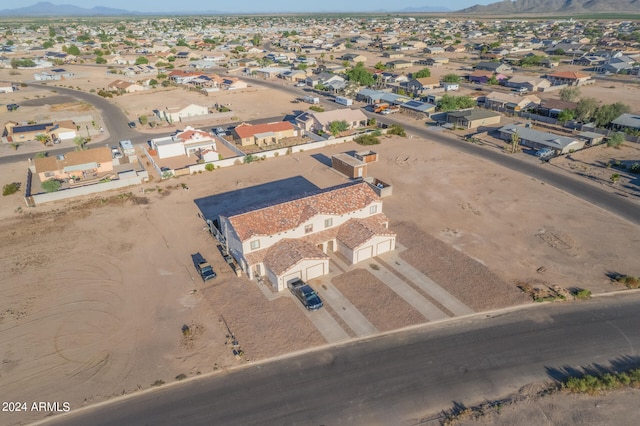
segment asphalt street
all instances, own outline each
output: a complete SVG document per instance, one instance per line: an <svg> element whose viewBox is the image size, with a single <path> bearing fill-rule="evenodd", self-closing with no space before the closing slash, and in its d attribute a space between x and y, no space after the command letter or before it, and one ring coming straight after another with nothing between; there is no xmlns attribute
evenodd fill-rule
<svg viewBox="0 0 640 426"><path fill-rule="evenodd" d="M505 396L532 382L564 378L578 371L602 371L639 365L640 335L638 331L640 293L630 293L583 302L546 304L508 312L480 315L376 337L286 358L198 378L113 401L77 412L48 419L44 424L59 425L173 425L177 424L202 425L299 425L419 424L455 404L470 405Z"/></svg>

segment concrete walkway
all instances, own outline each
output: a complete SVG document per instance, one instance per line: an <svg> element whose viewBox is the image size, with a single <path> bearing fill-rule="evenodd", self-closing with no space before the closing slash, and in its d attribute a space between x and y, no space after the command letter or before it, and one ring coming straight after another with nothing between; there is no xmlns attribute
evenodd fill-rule
<svg viewBox="0 0 640 426"><path fill-rule="evenodd" d="M378 269L370 268L366 269L424 316L427 320L432 321L449 318L449 316L428 300L421 294L390 271L373 258L366 261L372 264L377 265Z"/></svg>
<svg viewBox="0 0 640 426"><path fill-rule="evenodd" d="M468 307L421 272L400 258L398 249L392 252L383 254L379 257L395 270L412 282L448 310L456 316L465 315L475 312Z"/></svg>
<svg viewBox="0 0 640 426"><path fill-rule="evenodd" d="M334 310L346 323L354 332L359 337L368 336L379 332L367 319L364 315L362 315L348 299L340 293L338 289L331 283L330 280L323 280L323 290L320 295L324 302L330 304Z"/></svg>
<svg viewBox="0 0 640 426"><path fill-rule="evenodd" d="M322 335L328 343L333 343L348 340L351 338L347 333L326 309L322 308L316 311L308 311L302 307L307 317ZM296 302L298 302L296 298Z"/></svg>

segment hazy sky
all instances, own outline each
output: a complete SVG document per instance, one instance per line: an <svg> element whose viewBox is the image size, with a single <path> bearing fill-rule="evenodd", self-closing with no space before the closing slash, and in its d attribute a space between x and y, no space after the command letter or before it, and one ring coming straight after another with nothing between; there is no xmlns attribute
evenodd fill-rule
<svg viewBox="0 0 640 426"><path fill-rule="evenodd" d="M48 0L53 4L70 4L87 8L95 6L103 6L134 11L146 12L197 11L218 11L232 13L246 13L266 11L289 12L320 11L357 11L400 10L409 7L431 6L436 7L445 7L451 10L459 10L477 4L489 4L500 0L348 0L314 0L310 1L290 0L223 0L97 0ZM7 8L17 8L34 4L39 0L12 2L0 0L0 9Z"/></svg>

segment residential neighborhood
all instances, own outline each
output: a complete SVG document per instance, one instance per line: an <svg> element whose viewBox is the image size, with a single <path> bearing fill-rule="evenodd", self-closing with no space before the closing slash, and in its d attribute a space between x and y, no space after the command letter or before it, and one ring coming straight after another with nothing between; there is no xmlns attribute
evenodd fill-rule
<svg viewBox="0 0 640 426"><path fill-rule="evenodd" d="M74 410L184 380L178 387L248 371L267 372L269 359L310 356L318 368L345 360L316 353L400 335L399 354L412 330L448 331L483 326L509 310L532 312L544 305L595 307L619 293L631 298L638 274L640 181L640 21L622 16L501 16L448 12L268 13L135 14L98 9L85 16L0 15L0 174L3 178L0 237L5 243L0 265L0 341L6 342L0 388L10 399L60 400L59 385L68 388ZM403 424L394 411L385 420L357 417L353 423ZM23 418L12 417L7 424L48 421L46 413L34 412ZM441 368L478 374L473 363L452 362ZM412 422L441 415L435 412L412 413ZM511 390L530 382L508 383Z"/></svg>

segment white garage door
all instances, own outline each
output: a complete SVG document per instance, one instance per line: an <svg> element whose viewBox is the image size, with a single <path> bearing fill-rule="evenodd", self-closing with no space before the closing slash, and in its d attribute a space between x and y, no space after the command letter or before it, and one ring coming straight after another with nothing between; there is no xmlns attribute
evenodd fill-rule
<svg viewBox="0 0 640 426"><path fill-rule="evenodd" d="M286 284L296 279L301 279L301 271L297 271L293 272L284 276L283 279Z"/></svg>
<svg viewBox="0 0 640 426"><path fill-rule="evenodd" d="M324 264L322 263L318 263L318 264L308 267L306 271L307 280L308 280L324 275Z"/></svg>
<svg viewBox="0 0 640 426"><path fill-rule="evenodd" d="M72 139L76 137L76 132L71 131L69 132L60 132L58 135L58 137L62 140Z"/></svg>
<svg viewBox="0 0 640 426"><path fill-rule="evenodd" d="M385 253L391 250L391 240L387 240L377 244L377 255L384 253Z"/></svg>
<svg viewBox="0 0 640 426"><path fill-rule="evenodd" d="M372 246L368 246L361 249L356 252L356 263L361 261L372 257L372 251L373 247Z"/></svg>

